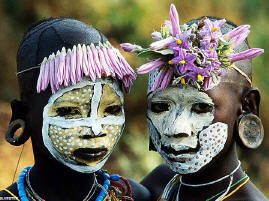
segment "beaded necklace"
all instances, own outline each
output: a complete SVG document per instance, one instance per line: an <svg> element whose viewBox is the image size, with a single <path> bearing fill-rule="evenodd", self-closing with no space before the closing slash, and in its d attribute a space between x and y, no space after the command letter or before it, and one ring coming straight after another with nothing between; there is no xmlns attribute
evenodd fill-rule
<svg viewBox="0 0 269 201"><path fill-rule="evenodd" d="M103 185L99 184L97 181L96 176L95 176L93 185L92 186L89 192L85 198L84 197L83 201L88 201L91 199L98 186L101 190L98 195L95 201L105 201L103 200L120 201L133 200L132 198L131 187L127 179L116 174L110 176L105 170L98 170L96 174L99 177L103 180ZM30 169L33 168L30 166L23 169L20 174L17 183L19 195L21 201L46 201L40 197L33 189L31 186L29 176ZM124 187L118 180L122 180L124 184L125 184L127 188Z"/></svg>
<svg viewBox="0 0 269 201"><path fill-rule="evenodd" d="M223 180L229 177L230 177L230 180L229 185L226 189L207 199L206 201L211 201L215 198L215 201L221 201L229 197L237 191L244 185L246 184L249 179L249 178L246 174L240 179L236 182L232 184L233 179L233 175L239 168L241 164L240 160L238 165L230 174L223 177L214 181L202 184L188 184L183 182L180 175L175 175L170 181L165 188L163 193L158 200L161 201L165 201L163 200L170 201L178 201L179 193L182 184L183 185L191 187L199 187L214 184ZM227 195L230 189L234 187L239 184L240 183L241 183L237 188ZM242 183L240 182L245 181Z"/></svg>

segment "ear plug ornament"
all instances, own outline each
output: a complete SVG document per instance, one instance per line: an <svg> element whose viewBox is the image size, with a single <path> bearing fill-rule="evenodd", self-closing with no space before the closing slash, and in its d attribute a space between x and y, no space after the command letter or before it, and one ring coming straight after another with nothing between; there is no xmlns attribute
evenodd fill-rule
<svg viewBox="0 0 269 201"><path fill-rule="evenodd" d="M260 118L257 116L253 114L244 114L239 118L238 127L238 132L241 142L245 147L254 149L259 147L261 144L263 140L264 136L264 131L262 123Z"/></svg>
<svg viewBox="0 0 269 201"><path fill-rule="evenodd" d="M6 131L6 141L13 145L18 146L22 145L23 144L28 140L29 136L26 135L25 130L25 121L21 119L17 119L13 121L12 121L9 125ZM22 128L22 130L21 134L17 137L14 138L15 134L15 132L20 128Z"/></svg>

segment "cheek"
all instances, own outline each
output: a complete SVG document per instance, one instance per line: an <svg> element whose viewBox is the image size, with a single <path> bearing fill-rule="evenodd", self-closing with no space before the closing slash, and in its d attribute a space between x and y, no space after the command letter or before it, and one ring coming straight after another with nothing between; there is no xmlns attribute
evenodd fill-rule
<svg viewBox="0 0 269 201"><path fill-rule="evenodd" d="M108 148L112 148L114 146L121 134L121 133L123 126L124 125L103 125L102 129L102 133L106 134L106 141L109 143L106 143Z"/></svg>

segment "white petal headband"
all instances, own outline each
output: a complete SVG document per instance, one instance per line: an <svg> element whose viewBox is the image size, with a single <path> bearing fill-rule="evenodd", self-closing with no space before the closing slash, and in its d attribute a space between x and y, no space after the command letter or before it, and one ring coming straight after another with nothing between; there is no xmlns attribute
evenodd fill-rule
<svg viewBox="0 0 269 201"><path fill-rule="evenodd" d="M38 79L36 88L38 93L47 89L50 82L52 93L54 93L59 89L61 85L67 86L71 84L73 85L82 80L83 76L88 76L94 83L97 78L111 77L118 79L122 81L124 85L126 91L129 92L132 84L132 80L136 79L136 75L134 71L121 54L118 49L114 48L108 41L102 44L100 41L98 45L93 44L89 45L82 44L74 45L72 49L66 49L64 46L61 51L58 50L56 54L52 53L49 57L45 57L40 65L18 72L17 75L31 70L36 68L40 68L40 71Z"/></svg>

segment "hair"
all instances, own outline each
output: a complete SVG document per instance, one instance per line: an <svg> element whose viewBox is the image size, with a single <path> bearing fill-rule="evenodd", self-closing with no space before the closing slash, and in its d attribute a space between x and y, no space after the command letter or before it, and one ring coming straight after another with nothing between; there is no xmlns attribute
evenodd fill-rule
<svg viewBox="0 0 269 201"><path fill-rule="evenodd" d="M82 44L89 45L93 42L96 46L99 42L103 43L108 39L99 31L91 26L84 23L75 19L71 18L59 17L61 18L46 18L39 21L32 25L26 32L23 37L22 41L20 43L17 54L17 72L23 71L36 66L40 65L44 58L47 57L54 52L55 53L63 47L71 49L74 45ZM36 93L36 88L37 80L39 73L39 69L34 69L18 75L18 80L20 91L20 96L22 100L27 100Z"/></svg>

